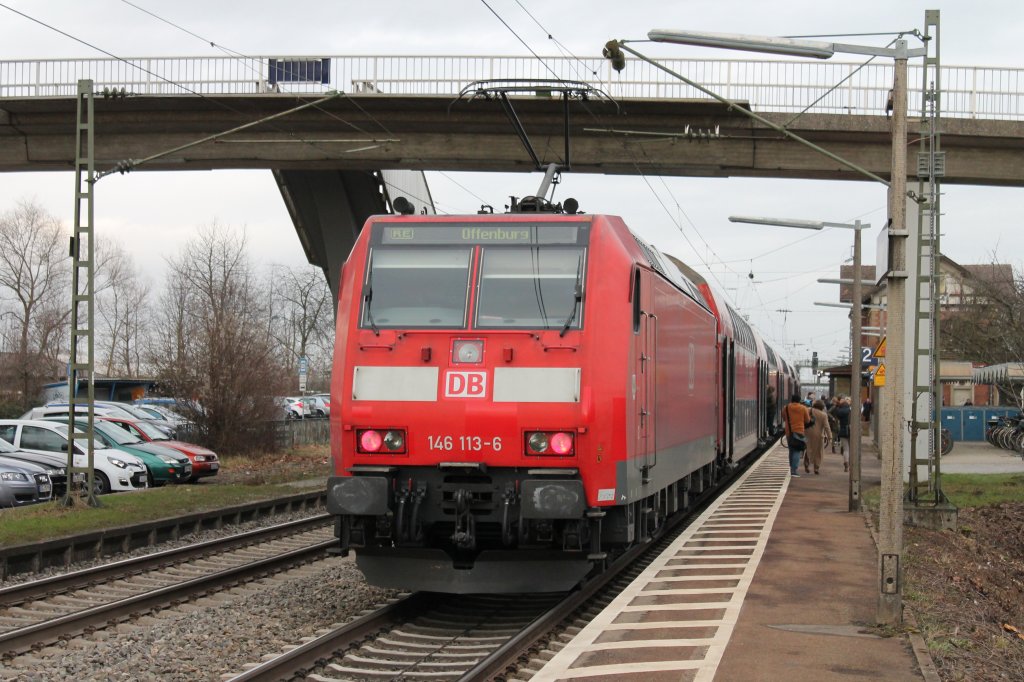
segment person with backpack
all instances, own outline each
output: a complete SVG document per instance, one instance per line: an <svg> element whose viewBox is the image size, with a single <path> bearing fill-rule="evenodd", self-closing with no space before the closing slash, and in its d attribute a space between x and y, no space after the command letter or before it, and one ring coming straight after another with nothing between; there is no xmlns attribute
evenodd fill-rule
<svg viewBox="0 0 1024 682"><path fill-rule="evenodd" d="M785 434L789 451L789 461L791 477L798 478L801 458L807 446L806 428L814 423L811 419L809 409L802 403L800 393L794 393L791 398L791 402L783 408L783 419Z"/></svg>

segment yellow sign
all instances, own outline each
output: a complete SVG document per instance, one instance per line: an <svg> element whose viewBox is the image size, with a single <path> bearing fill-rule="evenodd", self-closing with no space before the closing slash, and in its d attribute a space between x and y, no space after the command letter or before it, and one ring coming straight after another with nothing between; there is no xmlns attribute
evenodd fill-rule
<svg viewBox="0 0 1024 682"><path fill-rule="evenodd" d="M877 369L873 376L873 386L878 387L885 386L885 365L880 363Z"/></svg>
<svg viewBox="0 0 1024 682"><path fill-rule="evenodd" d="M879 358L884 358L886 353L886 338L887 337L883 336L874 351L874 357Z"/></svg>

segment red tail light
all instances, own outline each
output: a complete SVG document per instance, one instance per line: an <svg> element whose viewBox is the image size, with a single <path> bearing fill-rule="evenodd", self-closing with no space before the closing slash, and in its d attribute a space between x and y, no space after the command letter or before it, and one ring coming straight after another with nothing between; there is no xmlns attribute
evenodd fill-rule
<svg viewBox="0 0 1024 682"><path fill-rule="evenodd" d="M386 454L401 454L406 452L406 435L404 429L361 429L356 432L358 452L369 454L379 453Z"/></svg>
<svg viewBox="0 0 1024 682"><path fill-rule="evenodd" d="M566 431L551 432L538 431L525 433L524 454L529 455L570 456L575 454L574 443L574 433Z"/></svg>

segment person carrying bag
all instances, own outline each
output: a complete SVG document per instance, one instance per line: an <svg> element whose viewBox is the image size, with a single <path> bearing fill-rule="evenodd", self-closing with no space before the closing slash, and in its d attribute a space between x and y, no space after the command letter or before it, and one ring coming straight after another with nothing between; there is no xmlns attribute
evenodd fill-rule
<svg viewBox="0 0 1024 682"><path fill-rule="evenodd" d="M792 477L800 477L798 473L803 451L807 448L805 429L814 424L813 419L807 407L803 405L799 394L793 394L790 403L783 409L783 417L785 432L789 453L790 472Z"/></svg>

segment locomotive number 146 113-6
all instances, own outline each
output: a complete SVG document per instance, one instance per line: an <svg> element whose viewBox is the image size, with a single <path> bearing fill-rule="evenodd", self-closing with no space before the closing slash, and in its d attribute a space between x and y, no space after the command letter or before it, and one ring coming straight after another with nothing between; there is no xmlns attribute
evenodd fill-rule
<svg viewBox="0 0 1024 682"><path fill-rule="evenodd" d="M457 450L464 452L474 452L489 448L496 452L502 449L501 437L494 437L487 439L477 436L428 435L428 445L431 450L449 452Z"/></svg>

